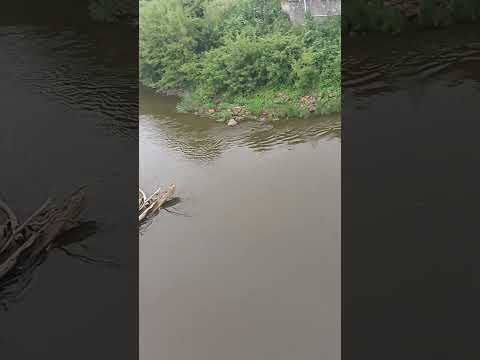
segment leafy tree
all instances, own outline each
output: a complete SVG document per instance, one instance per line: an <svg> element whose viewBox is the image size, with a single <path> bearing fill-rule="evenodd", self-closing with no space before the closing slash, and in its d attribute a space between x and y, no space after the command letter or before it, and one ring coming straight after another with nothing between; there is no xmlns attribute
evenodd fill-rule
<svg viewBox="0 0 480 360"><path fill-rule="evenodd" d="M327 94L337 97L339 108L340 86L340 23L338 18L319 23L308 18L304 27L293 27L281 9L279 0L140 0L140 78L143 83L162 91L181 90L190 93L190 98L201 104L209 104L216 99L225 102L240 102L266 92L288 92L295 98L309 94L320 98Z"/></svg>

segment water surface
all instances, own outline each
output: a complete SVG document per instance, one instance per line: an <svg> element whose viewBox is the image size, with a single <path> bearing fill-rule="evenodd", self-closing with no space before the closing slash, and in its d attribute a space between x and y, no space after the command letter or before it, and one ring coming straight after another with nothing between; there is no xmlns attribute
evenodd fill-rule
<svg viewBox="0 0 480 360"><path fill-rule="evenodd" d="M140 339L141 359L197 360L340 359L340 133L325 130L340 122L339 116L317 119L287 120L271 123L247 122L233 128L206 118L177 113L175 109L176 99L159 97L143 88L140 98L140 185L149 194L160 185L174 182L182 202L163 212L142 230L140 241Z"/></svg>
<svg viewBox="0 0 480 360"><path fill-rule="evenodd" d="M480 82L480 32L477 24L400 35L392 39L386 35L344 40L342 54L343 95L342 124L342 198L345 202L342 207L342 264L342 285L345 357L384 359L472 358L471 345L477 343L472 338L479 319L477 308L480 267L478 262L479 244L475 237L478 228L479 176L476 170L480 161L478 136L480 129L478 118Z"/></svg>
<svg viewBox="0 0 480 360"><path fill-rule="evenodd" d="M0 313L0 351L4 359L75 359L100 358L131 359L137 354L132 338L136 338L137 278L137 229L135 196L137 189L138 134L137 69L136 48L128 45L137 43L134 29L120 25L97 25L86 19L79 24L49 23L39 15L34 25L24 21L0 26L0 58L1 78L0 84L2 116L0 123L0 195L24 220L49 197L60 200L81 186L87 186L87 206L84 219L98 222L99 230L83 242L87 248L74 244L69 248L72 252L101 259L112 259L123 265L116 267L85 263L56 250L33 273L26 289L20 292L16 286L0 290L0 301L8 311ZM133 194L131 199L117 194ZM50 16L63 18L60 12Z"/></svg>

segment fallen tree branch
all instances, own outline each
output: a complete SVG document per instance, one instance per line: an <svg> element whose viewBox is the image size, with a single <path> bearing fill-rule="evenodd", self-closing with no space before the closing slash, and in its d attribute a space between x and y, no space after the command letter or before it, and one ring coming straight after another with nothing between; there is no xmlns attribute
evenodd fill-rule
<svg viewBox="0 0 480 360"><path fill-rule="evenodd" d="M4 201L0 200L0 208L6 216L6 220L0 228L0 281L20 264L32 264L43 253L49 250L52 245L59 236L66 231L79 224L79 217L84 208L85 194L83 188L78 190L65 200L62 207L57 207L52 204L50 198L46 201L23 222L21 224L13 211Z"/></svg>
<svg viewBox="0 0 480 360"><path fill-rule="evenodd" d="M148 198L142 202L139 201L139 222L143 221L148 215L153 213L158 210L162 207L164 203L171 199L175 192L176 187L172 184L165 190L159 189L155 192ZM145 193L140 189L139 190L140 194L143 194L143 197L145 197Z"/></svg>
<svg viewBox="0 0 480 360"><path fill-rule="evenodd" d="M16 216L12 210L11 210L7 204L0 199L0 209L4 211L8 217L11 223L12 227L16 228L18 225L18 220Z"/></svg>
<svg viewBox="0 0 480 360"><path fill-rule="evenodd" d="M141 209L143 207L146 200L146 196L142 189L139 189L139 209Z"/></svg>

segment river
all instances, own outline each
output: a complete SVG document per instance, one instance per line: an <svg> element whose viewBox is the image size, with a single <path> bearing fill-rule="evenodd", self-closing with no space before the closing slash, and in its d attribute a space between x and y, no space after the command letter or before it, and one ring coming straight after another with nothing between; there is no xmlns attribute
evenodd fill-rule
<svg viewBox="0 0 480 360"><path fill-rule="evenodd" d="M140 185L149 192L167 182L176 182L181 202L144 227L140 242L140 323L142 359L151 360L161 357L172 359L340 359L340 178L342 190L342 230L342 283L345 355L395 359L435 357L438 344L449 344L451 357L470 356L463 345L472 335L461 330L477 323L477 316L458 316L463 303L473 309L479 296L473 289L480 270L478 263L479 243L473 238L478 222L474 210L478 204L478 178L473 171L478 165L478 120L470 115L478 112L480 47L478 27L470 25L398 35L393 42L388 35L374 35L345 41L342 56L342 154L338 136L322 135L322 125L339 119L295 120L270 124L246 123L232 129L212 121L175 113L175 99L157 97L142 89L140 99Z"/></svg>
<svg viewBox="0 0 480 360"><path fill-rule="evenodd" d="M88 239L89 254L136 265L136 214L137 179L128 179L122 169L139 161L139 183L148 193L169 182L175 182L180 202L162 213L140 231L140 343L142 360L229 359L338 359L340 351L340 184L350 210L341 217L345 223L346 263L361 265L345 275L346 297L355 303L359 315L351 351L368 349L382 358L412 358L413 348L405 346L399 351L398 340L420 339L424 347L417 358L429 358L437 343L450 340L454 356L467 358L463 345L465 324L476 325L478 317L459 317L450 307L477 304L479 300L468 290L479 272L477 239L458 241L475 233L478 218L465 210L468 202L475 200L479 181L471 170L478 166L478 131L470 131L479 120L468 116L478 110L480 45L477 27L472 27L424 32L422 36L403 35L396 40L374 38L381 46L373 57L368 38L360 39L343 57L344 106L342 117L344 148L341 155L339 133L325 133L325 128L339 121L339 117L281 121L269 124L251 122L230 128L211 120L175 113L175 98L161 98L141 89L138 151L137 120L129 118L138 104L124 101L137 91L137 84L130 81L137 70L136 50L126 47L128 37L136 34L127 28L95 25L8 24L0 26L0 65L2 69L0 140L2 169L0 194L24 218L51 195L61 197L79 185L88 184L90 201L85 217L100 222L100 230ZM0 313L0 352L10 359L49 358L83 359L92 357L92 348L100 358L133 358L137 353L128 346L135 333L131 309L137 298L136 278L126 283L127 269L87 264L55 251L36 271L28 289L8 303L8 311ZM375 339L362 332L366 322L378 330ZM380 308L374 299L396 299L389 307ZM435 305L418 301L426 293L435 295ZM381 330L392 323L398 324L397 332L385 334ZM455 325L449 333L440 325L446 319ZM459 211L465 211L464 220L452 222ZM411 284L408 292L393 278ZM132 199L117 195L132 192ZM439 285L437 276L448 273ZM431 332L431 324L438 324L438 331ZM432 105L438 109L432 118Z"/></svg>
<svg viewBox="0 0 480 360"><path fill-rule="evenodd" d="M170 182L176 183L180 203L164 211L142 230L140 241L140 347L142 360L166 359L173 360L195 359L200 360L240 359L263 360L311 359L334 360L340 357L340 142L339 132L325 134L325 129L340 122L339 116L302 120L283 120L269 124L248 122L232 128L212 120L175 112L176 98L157 96L145 89L140 90L140 185L148 193Z"/></svg>
<svg viewBox="0 0 480 360"><path fill-rule="evenodd" d="M0 122L0 196L24 220L50 196L59 201L81 186L86 186L87 203L83 220L95 221L98 226L94 233L82 234L82 244L73 243L68 248L71 253L96 259L113 260L121 266L86 263L59 250L53 250L43 264L15 282L0 285L0 352L5 359L25 359L38 358L78 360L92 358L134 359L138 351L131 339L137 337L137 276L137 206L134 198L137 192L138 132L137 36L135 30L128 26L95 24L86 19L73 23L68 15L50 14L49 18L21 8L20 16L9 18L8 23L0 22L0 82L2 118ZM117 194L133 194L131 199Z"/></svg>
<svg viewBox="0 0 480 360"><path fill-rule="evenodd" d="M479 176L476 172L479 163L478 140L480 125L478 118L480 83L480 32L477 24L397 35L393 39L387 35L374 35L344 40L342 52L342 142L342 238L342 292L345 358L396 359L471 358L472 330L478 323L478 284L480 247L475 235L478 231Z"/></svg>

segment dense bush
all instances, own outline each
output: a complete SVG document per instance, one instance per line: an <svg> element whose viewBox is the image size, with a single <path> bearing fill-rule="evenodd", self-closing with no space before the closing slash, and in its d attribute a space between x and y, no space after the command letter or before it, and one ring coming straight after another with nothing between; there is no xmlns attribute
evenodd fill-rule
<svg viewBox="0 0 480 360"><path fill-rule="evenodd" d="M279 0L142 0L140 4L140 77L142 82L161 91L180 90L189 94L184 100L194 106L210 106L214 101L225 103L258 103L258 97L277 92L287 93L291 103L303 96L310 95L324 99L334 99L335 104L329 111L339 111L340 83L340 23L338 18L330 19L319 24L308 18L305 25L297 28L291 26L286 16L281 10ZM264 102L262 106L252 106L260 112L270 105Z"/></svg>

